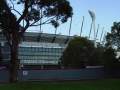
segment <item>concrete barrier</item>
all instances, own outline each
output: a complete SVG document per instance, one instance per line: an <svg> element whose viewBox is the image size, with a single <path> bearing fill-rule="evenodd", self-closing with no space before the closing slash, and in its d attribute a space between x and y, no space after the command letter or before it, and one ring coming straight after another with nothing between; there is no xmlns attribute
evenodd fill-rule
<svg viewBox="0 0 120 90"><path fill-rule="evenodd" d="M19 80L22 81L27 81L31 80L34 81L49 80L77 80L92 79L99 79L104 78L104 70L102 68L98 68L96 69L86 69L70 70L21 70L19 73Z"/></svg>
<svg viewBox="0 0 120 90"><path fill-rule="evenodd" d="M71 70L73 69L69 70L68 69L66 70L61 70L63 69L59 70L19 70L18 73L18 80L21 81L41 81L46 80L48 81L53 80L51 81L58 80L78 80L93 79L99 79L104 78L105 74L104 76L104 69L102 68L96 68L96 69L91 68L89 69L75 69ZM9 74L8 70L0 70L0 82L8 82L9 80Z"/></svg>

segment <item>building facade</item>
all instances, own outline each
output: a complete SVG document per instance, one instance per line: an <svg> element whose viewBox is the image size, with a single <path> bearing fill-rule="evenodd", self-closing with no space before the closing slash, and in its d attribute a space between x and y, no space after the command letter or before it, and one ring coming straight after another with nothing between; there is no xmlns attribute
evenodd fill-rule
<svg viewBox="0 0 120 90"><path fill-rule="evenodd" d="M19 45L18 52L18 58L19 60L21 65L58 65L61 61L61 57L66 47L69 40L73 38L68 36L62 35L56 35L54 34L40 33L26 32L22 38L22 39ZM0 42L2 58L4 62L9 62L10 60L10 49L4 36L1 32L0 35Z"/></svg>

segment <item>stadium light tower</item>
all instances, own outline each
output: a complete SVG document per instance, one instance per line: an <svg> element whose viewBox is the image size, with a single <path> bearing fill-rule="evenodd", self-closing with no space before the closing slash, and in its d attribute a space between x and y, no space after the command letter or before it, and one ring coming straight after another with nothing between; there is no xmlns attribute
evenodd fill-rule
<svg viewBox="0 0 120 90"><path fill-rule="evenodd" d="M89 40L90 38L91 32L92 30L92 26L94 30L94 40L95 42L96 36L95 23L95 17L96 19L95 14L93 11L89 10L88 11L90 16L92 20L90 30L89 35Z"/></svg>
<svg viewBox="0 0 120 90"><path fill-rule="evenodd" d="M98 23L96 34L95 40L97 40L98 33L99 31L100 25Z"/></svg>
<svg viewBox="0 0 120 90"><path fill-rule="evenodd" d="M72 21L73 17L71 17L69 29L69 37L71 33Z"/></svg>
<svg viewBox="0 0 120 90"><path fill-rule="evenodd" d="M105 31L102 42L102 45L105 45L106 38L107 32Z"/></svg>
<svg viewBox="0 0 120 90"><path fill-rule="evenodd" d="M83 28L84 22L84 17L83 15L82 26L81 24L80 36L81 38Z"/></svg>
<svg viewBox="0 0 120 90"><path fill-rule="evenodd" d="M103 34L104 28L105 27L103 27L100 38L100 43L103 43L101 42L102 40Z"/></svg>
<svg viewBox="0 0 120 90"><path fill-rule="evenodd" d="M69 34L65 42L65 44L67 44L69 40L71 32L72 23L73 19L73 17L71 17L69 29Z"/></svg>

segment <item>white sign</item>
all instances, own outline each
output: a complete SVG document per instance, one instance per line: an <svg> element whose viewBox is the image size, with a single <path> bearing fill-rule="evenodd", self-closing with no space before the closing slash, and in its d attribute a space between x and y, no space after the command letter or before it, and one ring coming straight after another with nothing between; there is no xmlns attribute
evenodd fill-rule
<svg viewBox="0 0 120 90"><path fill-rule="evenodd" d="M23 71L23 76L27 76L28 75L28 71Z"/></svg>

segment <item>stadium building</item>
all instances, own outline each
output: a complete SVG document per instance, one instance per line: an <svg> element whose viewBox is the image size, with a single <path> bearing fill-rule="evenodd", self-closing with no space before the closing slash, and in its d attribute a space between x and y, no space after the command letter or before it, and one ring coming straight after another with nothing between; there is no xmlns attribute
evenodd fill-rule
<svg viewBox="0 0 120 90"><path fill-rule="evenodd" d="M54 34L40 33L26 32L23 37L22 40L19 45L18 54L19 54L18 57L21 66L25 65L28 66L30 65L41 66L42 69L43 67L44 66L51 66L58 65L61 61L61 57L65 48L66 48L67 44L72 37L63 35ZM9 62L10 60L10 50L6 40L2 33L0 33L0 42L2 58L4 62Z"/></svg>

